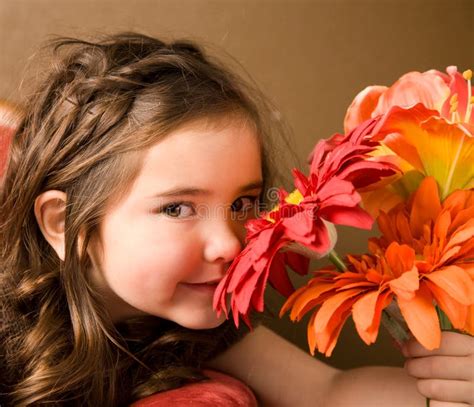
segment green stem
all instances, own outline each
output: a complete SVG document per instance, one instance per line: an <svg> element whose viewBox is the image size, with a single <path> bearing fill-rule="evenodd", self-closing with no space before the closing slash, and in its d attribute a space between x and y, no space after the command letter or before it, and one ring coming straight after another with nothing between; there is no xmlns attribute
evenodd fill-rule
<svg viewBox="0 0 474 407"><path fill-rule="evenodd" d="M387 330L400 348L402 347L405 342L410 338L406 329L406 328L401 325L399 321L390 314L387 310L383 310L382 314L381 323Z"/></svg>
<svg viewBox="0 0 474 407"><path fill-rule="evenodd" d="M435 308L440 322L440 326L442 331L448 331L453 330L451 323L449 319L445 313L440 309L438 305L436 305Z"/></svg>
<svg viewBox="0 0 474 407"><path fill-rule="evenodd" d="M344 272L348 269L347 268L344 262L339 256L335 250L333 250L329 252L328 257L330 261L334 264L339 271Z"/></svg>

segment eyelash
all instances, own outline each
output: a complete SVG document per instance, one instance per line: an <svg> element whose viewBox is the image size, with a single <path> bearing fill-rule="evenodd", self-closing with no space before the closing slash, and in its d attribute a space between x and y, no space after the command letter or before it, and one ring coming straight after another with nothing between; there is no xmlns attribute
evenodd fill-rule
<svg viewBox="0 0 474 407"><path fill-rule="evenodd" d="M178 219L182 218L178 215L179 216L173 216L169 215L168 211L171 209L174 209L185 205L193 208L193 215L189 215L194 217L195 213L195 210L194 205L192 202L184 201L178 201L176 202L172 202L163 206L157 210L157 214L162 214L171 218ZM254 207L256 203L257 204L259 200L259 196L243 196L238 198L238 200L241 199L249 199L251 202L251 206ZM232 205L234 205L235 201L234 202Z"/></svg>

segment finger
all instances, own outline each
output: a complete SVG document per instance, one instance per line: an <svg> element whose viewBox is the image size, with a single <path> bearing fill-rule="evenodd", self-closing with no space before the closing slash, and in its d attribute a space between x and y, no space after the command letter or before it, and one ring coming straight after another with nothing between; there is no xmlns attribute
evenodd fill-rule
<svg viewBox="0 0 474 407"><path fill-rule="evenodd" d="M404 346L402 350L404 355L407 357L418 357L438 355L457 356L466 356L470 354L474 354L474 338L468 335L455 332L446 332L442 332L440 347L438 349L430 350L425 349L416 339L410 339Z"/></svg>
<svg viewBox="0 0 474 407"><path fill-rule="evenodd" d="M434 400L430 400L430 407L472 407L472 405L470 404L465 403L461 403L442 401Z"/></svg>
<svg viewBox="0 0 474 407"><path fill-rule="evenodd" d="M474 358L471 354L470 356L431 356L408 359L405 363L405 368L410 376L422 379L430 379L465 380L473 382L474 384Z"/></svg>
<svg viewBox="0 0 474 407"><path fill-rule="evenodd" d="M418 391L424 396L428 398L440 401L461 402L474 404L474 388L471 382L466 381L450 380L424 379L419 379L417 382Z"/></svg>

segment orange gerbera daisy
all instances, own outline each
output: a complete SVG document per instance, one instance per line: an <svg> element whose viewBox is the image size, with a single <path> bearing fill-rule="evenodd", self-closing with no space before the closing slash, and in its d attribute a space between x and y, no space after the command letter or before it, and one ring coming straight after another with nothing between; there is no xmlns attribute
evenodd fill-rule
<svg viewBox="0 0 474 407"><path fill-rule="evenodd" d="M474 190L457 190L450 195L441 204L438 188L432 177L425 179L413 199L405 204L401 204L394 208L387 214L381 212L377 220L379 229L382 234L381 238L373 238L369 241L386 249L392 241L412 246L418 258L424 259L418 265L429 273L433 270L456 267L462 268L474 281ZM452 302L452 296L437 295L433 286L435 298L439 305L444 304L441 308L445 311L454 327L474 334L474 305L470 305L466 317L462 317L462 313L457 312L460 308L458 304Z"/></svg>
<svg viewBox="0 0 474 407"><path fill-rule="evenodd" d="M474 304L474 242L473 191L457 191L441 204L437 185L433 177L422 180L420 187L405 206L401 205L390 212L379 217L383 237L369 242L369 254L361 256L348 256L348 271L339 273L330 268L317 271L305 287L300 288L291 295L280 311L280 315L291 309L290 316L292 320L299 320L308 312L314 310L308 325L308 339L311 354L317 349L330 357L343 325L351 313L358 333L366 344L373 343L377 337L383 310L395 299L408 327L417 340L428 349L439 347L441 334L435 302L446 314L455 328L474 334L470 311Z"/></svg>

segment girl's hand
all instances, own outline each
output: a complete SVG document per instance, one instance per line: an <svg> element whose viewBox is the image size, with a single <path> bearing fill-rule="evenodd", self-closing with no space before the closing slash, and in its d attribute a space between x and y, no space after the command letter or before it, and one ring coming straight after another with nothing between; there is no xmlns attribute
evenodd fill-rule
<svg viewBox="0 0 474 407"><path fill-rule="evenodd" d="M404 356L408 358L405 364L405 368L408 374L418 379L417 384L418 391L424 396L430 399L430 407L447 407L474 406L474 338L464 334L446 331L442 333L440 348L431 351L425 350L414 338L407 342L402 349Z"/></svg>

